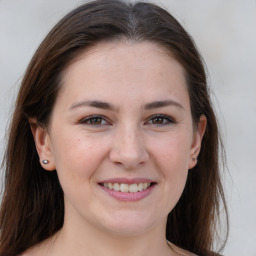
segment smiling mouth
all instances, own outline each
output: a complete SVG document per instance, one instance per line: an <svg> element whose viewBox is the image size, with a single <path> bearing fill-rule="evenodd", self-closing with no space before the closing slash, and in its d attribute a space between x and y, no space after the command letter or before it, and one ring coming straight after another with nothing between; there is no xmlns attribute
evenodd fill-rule
<svg viewBox="0 0 256 256"><path fill-rule="evenodd" d="M108 189L111 190L119 192L130 193L136 193L141 192L147 189L155 184L154 182L150 183L149 182L146 182L142 183L135 183L131 184L121 183L100 183L101 186L103 186Z"/></svg>

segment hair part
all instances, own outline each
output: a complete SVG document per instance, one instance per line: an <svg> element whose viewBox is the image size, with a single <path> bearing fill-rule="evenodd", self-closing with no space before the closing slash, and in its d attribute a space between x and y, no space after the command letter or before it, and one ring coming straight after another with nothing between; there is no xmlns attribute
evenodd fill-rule
<svg viewBox="0 0 256 256"><path fill-rule="evenodd" d="M133 4L115 0L96 0L80 6L61 19L45 38L34 55L27 69L20 88L10 128L6 153L4 158L5 178L5 186L0 213L0 255L12 256L19 254L30 247L55 234L62 227L64 218L64 201L62 189L55 171L50 173L44 170L40 165L29 123L29 118L35 118L40 125L47 127L61 84L63 73L68 66L84 51L102 41L129 40L136 42L150 41L156 43L169 51L181 63L185 70L192 116L195 125L199 120L201 115L205 115L207 119L207 126L198 160L198 165L189 172L186 186L179 201L173 210L169 213L166 231L166 238L177 245L199 255L211 255L216 228L216 224L220 216L220 206L222 202L226 214L227 210L220 177L219 162L219 150L221 146L217 123L210 99L203 62L193 40L173 16L163 9L153 4L140 2Z"/></svg>

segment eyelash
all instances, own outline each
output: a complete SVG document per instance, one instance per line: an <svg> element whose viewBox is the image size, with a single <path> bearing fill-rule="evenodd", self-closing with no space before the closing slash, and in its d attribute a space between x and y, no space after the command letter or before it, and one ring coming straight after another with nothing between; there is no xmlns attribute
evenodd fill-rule
<svg viewBox="0 0 256 256"><path fill-rule="evenodd" d="M108 121L107 121L106 117L99 115L92 115L85 118L82 118L79 122L80 124L84 124L92 126L98 127L106 125L110 125L112 124ZM105 124L99 123L101 124L94 124L89 122L92 122L93 119L100 119L101 123L103 121L107 122Z"/></svg>
<svg viewBox="0 0 256 256"><path fill-rule="evenodd" d="M85 118L82 118L79 122L80 124L84 124L96 127L99 127L107 125L111 125L111 124L107 119L106 117L99 115L92 115ZM169 116L162 114L156 114L158 115L153 115L144 123L146 124L158 126L161 126L168 125L176 123L176 121L172 118ZM154 121L152 120L157 119L163 120L162 121L162 123L153 123ZM93 119L100 121L100 125L98 122L98 124L92 123ZM102 124L102 122L103 121L106 123Z"/></svg>
<svg viewBox="0 0 256 256"><path fill-rule="evenodd" d="M159 114L151 116L147 122L145 123L148 124L149 124L151 122L151 124L150 125L162 126L167 125L173 124L177 122L172 118L169 116L162 114ZM153 119L160 119L164 122L159 124L155 123L152 123Z"/></svg>

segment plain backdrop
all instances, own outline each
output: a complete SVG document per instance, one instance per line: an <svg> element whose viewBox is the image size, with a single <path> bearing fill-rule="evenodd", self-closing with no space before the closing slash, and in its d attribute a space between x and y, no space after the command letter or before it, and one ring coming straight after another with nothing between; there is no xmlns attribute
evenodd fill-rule
<svg viewBox="0 0 256 256"><path fill-rule="evenodd" d="M229 256L256 256L256 170L255 166L256 154L256 12L256 0L155 0L154 2L169 10L175 16L194 38L208 67L209 83L213 91L213 99L221 127L226 149L229 174L224 175L230 216L230 236L223 254ZM16 94L25 70L35 50L46 34L57 21L70 10L84 2L80 0L0 0L0 140L0 162L3 156L7 126L13 106Z"/></svg>

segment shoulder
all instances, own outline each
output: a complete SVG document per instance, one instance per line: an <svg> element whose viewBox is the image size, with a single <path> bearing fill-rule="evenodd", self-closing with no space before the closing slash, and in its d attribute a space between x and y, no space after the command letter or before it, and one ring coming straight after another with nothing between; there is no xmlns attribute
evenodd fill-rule
<svg viewBox="0 0 256 256"><path fill-rule="evenodd" d="M167 240L168 245L177 253L182 256L224 256L218 253L212 252L210 251L202 255L198 255L183 249L175 245L168 241Z"/></svg>
<svg viewBox="0 0 256 256"><path fill-rule="evenodd" d="M178 246L175 245L168 241L167 241L169 246L176 252L180 255L185 256L199 256L193 253L178 247Z"/></svg>
<svg viewBox="0 0 256 256"><path fill-rule="evenodd" d="M51 248L50 238L47 239L29 248L22 253L16 256L41 256L48 255L49 249L50 248Z"/></svg>

